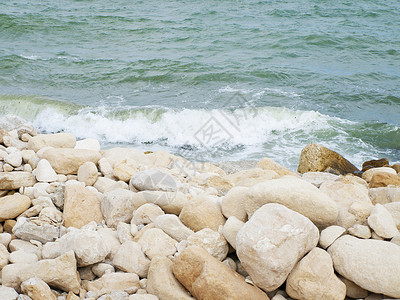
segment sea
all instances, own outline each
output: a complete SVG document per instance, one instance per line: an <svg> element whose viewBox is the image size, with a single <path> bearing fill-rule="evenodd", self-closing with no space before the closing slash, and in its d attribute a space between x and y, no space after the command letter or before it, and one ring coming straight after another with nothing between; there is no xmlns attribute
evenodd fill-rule
<svg viewBox="0 0 400 300"><path fill-rule="evenodd" d="M230 161L255 160L268 157L293 170L297 168L301 150L309 143L319 143L341 154L358 167L367 160L385 157L392 163L400 161L400 2L396 0L327 1L292 0L205 0L201 1L181 0L158 1L114 0L11 0L0 2L0 117L11 114L24 118L44 133L71 132L79 139L97 138L104 149L112 147L133 147L146 151L166 150L195 161Z"/></svg>

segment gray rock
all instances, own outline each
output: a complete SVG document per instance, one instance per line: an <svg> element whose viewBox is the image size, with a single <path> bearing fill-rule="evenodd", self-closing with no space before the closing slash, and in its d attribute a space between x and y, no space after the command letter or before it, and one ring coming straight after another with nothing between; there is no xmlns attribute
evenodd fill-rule
<svg viewBox="0 0 400 300"><path fill-rule="evenodd" d="M145 190L158 191L165 191L169 192L173 191L177 191L177 183L175 179L169 174L165 172L158 169L150 169L143 171L139 172L133 175L130 181L130 185L133 185L137 190L141 191Z"/></svg>

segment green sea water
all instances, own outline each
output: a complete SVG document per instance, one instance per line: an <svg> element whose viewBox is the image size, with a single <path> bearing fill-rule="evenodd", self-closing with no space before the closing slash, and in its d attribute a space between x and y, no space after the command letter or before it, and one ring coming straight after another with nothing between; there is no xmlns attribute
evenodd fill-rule
<svg viewBox="0 0 400 300"><path fill-rule="evenodd" d="M70 131L80 138L95 137L106 147L116 145L131 146L146 150L162 149L194 159L211 161L257 159L267 156L295 170L301 149L308 143L317 142L336 150L358 166L365 160L386 157L392 162L400 161L400 1L232 1L90 1L29 1L15 0L0 2L0 115L13 114L23 117L44 132Z"/></svg>

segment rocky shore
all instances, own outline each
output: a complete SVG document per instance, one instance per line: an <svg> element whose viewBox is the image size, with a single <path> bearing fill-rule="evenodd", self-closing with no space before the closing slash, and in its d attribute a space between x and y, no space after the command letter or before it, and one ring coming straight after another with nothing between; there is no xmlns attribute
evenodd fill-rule
<svg viewBox="0 0 400 300"><path fill-rule="evenodd" d="M130 148L114 148L101 151L99 141L92 139L79 140L71 133L41 134L29 124L16 117L9 116L0 121L0 264L1 276L0 299L66 300L85 299L115 300L224 299L400 299L400 164L391 164L385 159L367 161L360 170L339 154L317 144L307 145L301 153L298 171L289 170L266 157L257 162L222 163L218 166L210 163L194 163L164 151L148 152Z"/></svg>

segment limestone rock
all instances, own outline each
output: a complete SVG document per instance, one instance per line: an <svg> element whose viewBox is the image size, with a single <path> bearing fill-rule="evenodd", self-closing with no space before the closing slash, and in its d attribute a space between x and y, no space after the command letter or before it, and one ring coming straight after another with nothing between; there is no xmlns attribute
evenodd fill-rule
<svg viewBox="0 0 400 300"><path fill-rule="evenodd" d="M285 176L281 178L268 181L253 186L250 190L250 195L245 202L245 208L249 217L259 208L265 204L270 203L279 203L305 216L318 226L325 227L331 225L335 222L338 215L338 209L336 203L328 196L313 185L303 180L290 176Z"/></svg>
<svg viewBox="0 0 400 300"><path fill-rule="evenodd" d="M108 293L112 291L116 291L121 290L119 291L129 290L133 288L140 288L139 281L139 275L132 273L123 273L117 272L113 273L105 274L100 278L96 280L83 283L83 287L88 291L96 292L100 294L103 293Z"/></svg>
<svg viewBox="0 0 400 300"><path fill-rule="evenodd" d="M193 231L184 225L176 215L170 214L164 214L155 218L154 223L156 227L161 229L171 237L175 240L179 242L183 240L186 240L190 235L194 233Z"/></svg>
<svg viewBox="0 0 400 300"><path fill-rule="evenodd" d="M396 202L392 203L389 203L384 205L384 206L390 213L391 214L394 221L398 229L400 230L400 202Z"/></svg>
<svg viewBox="0 0 400 300"><path fill-rule="evenodd" d="M58 178L56 173L50 164L46 159L41 159L37 165L35 171L35 175L36 179L40 182L52 182L57 181Z"/></svg>
<svg viewBox="0 0 400 300"><path fill-rule="evenodd" d="M400 163L396 163L391 166L399 175L400 171Z"/></svg>
<svg viewBox="0 0 400 300"><path fill-rule="evenodd" d="M21 166L22 162L22 156L20 151L10 152L5 158L4 161L9 164L15 168L17 168Z"/></svg>
<svg viewBox="0 0 400 300"><path fill-rule="evenodd" d="M48 160L55 171L59 174L69 175L70 174L76 174L80 166L89 161L97 164L97 163L101 157L99 152L91 150L82 149L60 148L54 148L46 150L43 154L43 158Z"/></svg>
<svg viewBox="0 0 400 300"><path fill-rule="evenodd" d="M183 207L187 204L191 202L191 196L187 194L180 192L174 192L152 191L144 191L136 193L136 198L144 203L152 203L157 205L166 213L179 215Z"/></svg>
<svg viewBox="0 0 400 300"><path fill-rule="evenodd" d="M113 175L118 179L127 182L131 179L133 175L139 171L139 166L135 161L131 159L127 159L115 165L115 166L113 170Z"/></svg>
<svg viewBox="0 0 400 300"><path fill-rule="evenodd" d="M101 202L101 208L104 218L108 227L116 227L120 221L121 222L129 223L132 219L133 211L145 203L145 201L137 197L134 192L128 190L122 189L116 189L105 194Z"/></svg>
<svg viewBox="0 0 400 300"><path fill-rule="evenodd" d="M368 217L373 206L368 195L368 190L364 185L356 183L347 183L340 181L326 181L320 187L320 191L328 195L337 205L339 210L338 217L335 222L336 225L346 228L348 228L356 224L361 224L366 222L367 217Z"/></svg>
<svg viewBox="0 0 400 300"><path fill-rule="evenodd" d="M58 256L59 254L67 252L71 250L75 253L76 259L79 267L87 266L103 261L106 256L110 253L110 247L103 240L101 235L96 231L84 228L82 229L71 228L68 233L64 235L54 243L48 243L43 246L43 257L48 249L52 246L52 250L47 253L53 253L52 255ZM58 249L59 253L56 253Z"/></svg>
<svg viewBox="0 0 400 300"><path fill-rule="evenodd" d="M9 261L10 253L8 252L6 247L2 244L0 244L0 270L9 263Z"/></svg>
<svg viewBox="0 0 400 300"><path fill-rule="evenodd" d="M368 224L375 232L375 233L384 238L388 238L389 239L393 237L399 233L396 225L390 213L384 206L380 204L376 204L372 210L371 214L368 218Z"/></svg>
<svg viewBox="0 0 400 300"><path fill-rule="evenodd" d="M113 265L106 263L100 263L93 265L91 269L94 274L98 277L100 277L104 275L104 274L111 273L115 272L115 267L114 269Z"/></svg>
<svg viewBox="0 0 400 300"><path fill-rule="evenodd" d="M222 214L219 206L210 200L206 197L197 197L190 203L185 205L180 213L179 218L185 225L194 231L198 231L204 228L209 228L216 231L218 230L219 226L225 224L225 219Z"/></svg>
<svg viewBox="0 0 400 300"><path fill-rule="evenodd" d="M100 170L102 174L106 177L111 179L114 177L113 174L113 168L111 164L107 159L103 157L103 158L100 159L98 163L99 167Z"/></svg>
<svg viewBox="0 0 400 300"><path fill-rule="evenodd" d="M76 142L75 149L84 149L96 151L100 151L100 144L98 140L96 139L91 138L87 138Z"/></svg>
<svg viewBox="0 0 400 300"><path fill-rule="evenodd" d="M151 161L150 160L144 153L137 149L129 148L113 148L105 151L104 152L103 157L107 159L110 163L112 167L125 160L130 159L135 161L139 164L144 165L151 165Z"/></svg>
<svg viewBox="0 0 400 300"><path fill-rule="evenodd" d="M198 246L204 249L211 255L218 260L221 261L225 259L228 253L229 248L227 242L223 236L219 233L208 228L204 228L188 237L186 243L187 247L194 246Z"/></svg>
<svg viewBox="0 0 400 300"><path fill-rule="evenodd" d="M323 182L324 183L326 181L337 181L340 177L337 175L325 172L308 172L303 174L302 179L313 184L314 185L319 188Z"/></svg>
<svg viewBox="0 0 400 300"><path fill-rule="evenodd" d="M0 244L2 244L6 247L8 247L9 243L10 243L12 238L11 234L7 233L0 233Z"/></svg>
<svg viewBox="0 0 400 300"><path fill-rule="evenodd" d="M154 204L150 203L145 203L147 204L144 204L138 208L133 212L133 217L131 223L135 224L136 225L144 224L145 225L151 223L159 216L164 215L164 213L160 207Z"/></svg>
<svg viewBox="0 0 400 300"><path fill-rule="evenodd" d="M145 190L156 191L163 191L172 192L177 191L177 183L175 179L169 174L165 172L158 169L151 169L139 172L138 172L133 175L130 182L137 190L141 191Z"/></svg>
<svg viewBox="0 0 400 300"><path fill-rule="evenodd" d="M15 225L12 230L16 237L26 241L35 240L42 242L40 243L45 243L54 241L55 239L59 237L60 231L59 227L47 223L39 222L34 222L23 217L20 217Z"/></svg>
<svg viewBox="0 0 400 300"><path fill-rule="evenodd" d="M55 296L51 291L50 287L42 280L41 279L36 277L32 277L21 284L21 288L24 293L25 294L29 296L32 300L56 300Z"/></svg>
<svg viewBox="0 0 400 300"><path fill-rule="evenodd" d="M239 231L236 238L236 252L242 264L257 286L266 291L272 291L279 287L286 279L290 272L301 257L317 245L319 238L319 232L317 228L309 219L298 213L282 205L273 203L274 204L266 204L256 211L250 219Z"/></svg>
<svg viewBox="0 0 400 300"><path fill-rule="evenodd" d="M98 177L94 185L94 189L95 188L101 193L105 193L113 191L117 189L122 189L129 190L129 187L125 182L121 181L116 181L112 179L104 177Z"/></svg>
<svg viewBox="0 0 400 300"><path fill-rule="evenodd" d="M36 255L40 252L38 246L34 245L31 243L30 242L18 239L14 239L10 242L9 247L10 251L14 252L17 251L22 250L26 252L32 253Z"/></svg>
<svg viewBox="0 0 400 300"><path fill-rule="evenodd" d="M385 204L393 202L400 202L400 187L397 188L393 187L380 187L378 188L373 188L369 189L369 195L373 204L379 203L381 204Z"/></svg>
<svg viewBox="0 0 400 300"><path fill-rule="evenodd" d="M0 222L1 222L8 219L12 219L18 216L29 208L31 204L31 200L28 196L18 194L14 194L14 195L5 196L0 198Z"/></svg>
<svg viewBox="0 0 400 300"><path fill-rule="evenodd" d="M132 231L132 226L129 224L123 222L119 222L117 226L117 232L120 243L122 244L126 241L130 240L133 241L134 237L132 236L135 236L131 233Z"/></svg>
<svg viewBox="0 0 400 300"><path fill-rule="evenodd" d="M3 285L10 286L18 290L22 282L33 277L38 277L52 287L68 292L71 291L75 293L79 293L80 285L80 279L77 272L75 256L72 250L54 259L44 259L32 265L18 264L9 264L3 268L2 273Z"/></svg>
<svg viewBox="0 0 400 300"><path fill-rule="evenodd" d="M177 242L166 234L161 229L157 228L152 228L143 233L143 234L138 241L142 249L147 256L151 259L157 256L171 256L175 254L176 250L176 246Z"/></svg>
<svg viewBox="0 0 400 300"><path fill-rule="evenodd" d="M64 208L63 212L64 224L67 228L68 227L72 226L76 228L80 228L85 225L93 221L100 223L103 219L100 202L96 194L79 184L71 184L65 186L64 201Z"/></svg>
<svg viewBox="0 0 400 300"><path fill-rule="evenodd" d="M80 166L77 173L78 179L78 181L83 182L88 186L90 186L94 185L97 180L98 176L98 170L96 164L92 162L86 162Z"/></svg>
<svg viewBox="0 0 400 300"><path fill-rule="evenodd" d="M266 170L270 170L274 171L280 176L290 175L294 176L298 176L298 174L280 165L271 159L266 157L262 159L257 163L257 167Z"/></svg>
<svg viewBox="0 0 400 300"><path fill-rule="evenodd" d="M9 257L10 263L15 263L32 264L36 263L38 260L38 255L30 252L27 252L23 250L19 250L11 253Z"/></svg>
<svg viewBox="0 0 400 300"><path fill-rule="evenodd" d="M34 176L29 172L13 171L15 172L0 172L0 190L11 190L18 189L22 187L29 187L33 186L36 182L36 180Z"/></svg>
<svg viewBox="0 0 400 300"><path fill-rule="evenodd" d="M243 222L247 220L247 214L245 208L245 202L248 197L249 191L248 187L234 187L222 198L221 207L223 215L227 218L234 216L238 219Z"/></svg>
<svg viewBox="0 0 400 300"><path fill-rule="evenodd" d="M128 300L157 300L160 298L156 296L151 294L133 294L131 295L130 295ZM176 299L178 298L173 298Z"/></svg>
<svg viewBox="0 0 400 300"><path fill-rule="evenodd" d="M348 231L353 236L364 239L368 239L371 238L371 231L369 227L365 225L356 224L349 228Z"/></svg>
<svg viewBox="0 0 400 300"><path fill-rule="evenodd" d="M338 238L346 231L346 229L342 227L333 225L328 227L321 231L319 243L323 249L327 248Z"/></svg>
<svg viewBox="0 0 400 300"><path fill-rule="evenodd" d="M193 299L185 289L174 276L172 272L172 266L173 264L169 258L163 257L156 257L152 259L148 273L147 288L146 286L147 291L157 296L161 300L167 300L171 299L182 300L186 300Z"/></svg>
<svg viewBox="0 0 400 300"><path fill-rule="evenodd" d="M346 295L351 298L355 299L366 298L369 294L370 293L366 290L357 285L353 282L339 275L340 280L346 285Z"/></svg>
<svg viewBox="0 0 400 300"><path fill-rule="evenodd" d="M392 174L385 172L381 172L379 173L375 173L372 177L370 181L369 186L370 188L374 188L390 186L396 186L400 187L400 177L394 174Z"/></svg>
<svg viewBox="0 0 400 300"><path fill-rule="evenodd" d="M362 178L369 183L371 180L374 174L383 172L395 175L398 173L393 169L389 167L380 167L378 168L374 168L370 169L363 173Z"/></svg>
<svg viewBox="0 0 400 300"><path fill-rule="evenodd" d="M0 299L7 300L16 300L18 297L18 293L13 288L2 285L1 287L0 285Z"/></svg>
<svg viewBox="0 0 400 300"><path fill-rule="evenodd" d="M100 234L101 238L105 244L107 244L110 250L110 254L106 257L112 260L113 258L115 253L118 249L121 244L119 240L119 238L117 232L111 228L104 227L106 228L100 228L96 231Z"/></svg>
<svg viewBox="0 0 400 300"><path fill-rule="evenodd" d="M227 220L223 227L222 226L221 232L222 234L232 247L236 250L236 238L237 234L244 224L242 221L238 220L235 216L230 216Z"/></svg>
<svg viewBox="0 0 400 300"><path fill-rule="evenodd" d="M253 299L269 299L268 296L256 287L246 283L243 277L238 274L221 262L217 260L200 247L193 246L185 249L176 259L172 267L173 274L191 293L197 299L212 299L216 300L223 299Z"/></svg>
<svg viewBox="0 0 400 300"><path fill-rule="evenodd" d="M64 148L74 148L76 144L76 139L74 135L70 133L57 133L55 134L40 134L33 137L28 141L28 147L36 152L45 147Z"/></svg>
<svg viewBox="0 0 400 300"><path fill-rule="evenodd" d="M113 261L113 265L122 270L128 272L135 273L142 277L146 278L150 263L150 259L146 258L139 244L135 242L131 241L127 241L121 245L117 250L114 256Z"/></svg>
<svg viewBox="0 0 400 300"><path fill-rule="evenodd" d="M342 156L336 152L329 149L321 145L317 144L308 144L301 152L298 170L296 170L300 173L315 172L321 172L326 170L330 168L336 171L341 174L353 173L359 170L352 164Z"/></svg>
<svg viewBox="0 0 400 300"><path fill-rule="evenodd" d="M346 285L335 275L331 257L326 251L316 247L312 250L303 258L296 265L288 277L286 285L286 291L290 297L297 299L318 300L322 299L327 300L332 299L343 300L346 296Z"/></svg>
<svg viewBox="0 0 400 300"><path fill-rule="evenodd" d="M397 271L400 269L400 247L390 242L367 239L359 239L348 235L344 235L337 240L329 247L328 252L331 256L333 260L335 270L340 274L365 289L375 293L379 293L396 298L400 298L400 272Z"/></svg>
<svg viewBox="0 0 400 300"><path fill-rule="evenodd" d="M230 183L231 181L234 186L240 186L249 187L261 182L268 180L269 180L280 177L275 171L270 170L266 170L259 168L255 168L253 169L245 170L225 176L224 178L228 180Z"/></svg>

